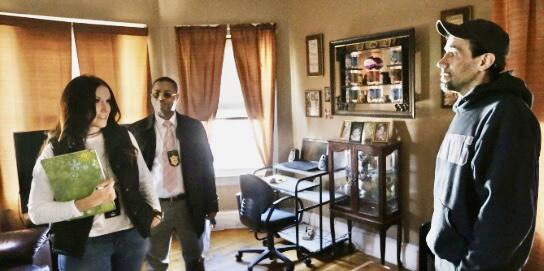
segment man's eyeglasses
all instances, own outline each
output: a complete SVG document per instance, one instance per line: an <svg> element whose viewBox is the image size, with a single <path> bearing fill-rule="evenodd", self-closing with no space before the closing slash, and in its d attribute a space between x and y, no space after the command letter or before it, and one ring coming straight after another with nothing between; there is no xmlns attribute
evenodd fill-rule
<svg viewBox="0 0 544 271"><path fill-rule="evenodd" d="M154 92L150 95L154 98L157 99L162 96L164 99L168 99L177 95L176 93L168 92Z"/></svg>

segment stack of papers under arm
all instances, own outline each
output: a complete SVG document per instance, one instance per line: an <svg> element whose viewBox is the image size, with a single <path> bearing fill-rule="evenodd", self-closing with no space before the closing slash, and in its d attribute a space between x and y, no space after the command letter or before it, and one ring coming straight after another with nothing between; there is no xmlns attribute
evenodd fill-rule
<svg viewBox="0 0 544 271"><path fill-rule="evenodd" d="M56 156L42 160L41 163L45 171L54 194L54 200L62 202L80 199L92 194L98 184L100 184L105 178L102 167L95 150L84 150ZM114 200L89 209L83 212L83 216L77 218L80 218L103 213L114 210L116 208Z"/></svg>

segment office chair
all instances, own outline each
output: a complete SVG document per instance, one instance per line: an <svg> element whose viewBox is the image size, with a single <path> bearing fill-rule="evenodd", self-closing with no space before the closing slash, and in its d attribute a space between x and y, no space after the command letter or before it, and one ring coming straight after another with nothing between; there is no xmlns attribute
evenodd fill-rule
<svg viewBox="0 0 544 271"><path fill-rule="evenodd" d="M273 259L277 258L283 261L287 266L287 270L294 270L294 263L281 253L292 249L297 249L295 245L280 246L276 247L274 243L274 237L280 231L288 227L296 224L302 218L302 211L298 212L290 212L278 208L281 203L290 199L294 199L294 196L286 196L274 201L274 191L271 186L262 179L254 175L249 174L240 176L240 180L241 194L238 195L238 201L239 215L241 222L255 232L255 237L259 240L263 240L263 248L256 248L239 250L236 256L237 261L241 261L243 253L261 253L247 268L251 271L254 266L266 258ZM299 210L303 209L302 201L299 198L298 203ZM259 238L257 233L266 233L266 238Z"/></svg>

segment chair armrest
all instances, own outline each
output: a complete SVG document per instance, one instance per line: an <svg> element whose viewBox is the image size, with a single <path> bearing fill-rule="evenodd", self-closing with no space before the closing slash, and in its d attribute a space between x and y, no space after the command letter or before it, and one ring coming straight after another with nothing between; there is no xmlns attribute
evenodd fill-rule
<svg viewBox="0 0 544 271"><path fill-rule="evenodd" d="M51 262L49 249L49 245L47 237L48 228L44 227L26 229L0 233L0 257L3 263L8 263L11 265L15 266L19 264L33 264L36 255L41 262L47 262L47 257L49 257L48 262ZM44 247L47 251L43 251Z"/></svg>
<svg viewBox="0 0 544 271"><path fill-rule="evenodd" d="M281 198L280 198L273 202L268 213L265 223L269 223L269 221L274 211L279 205L281 203L292 198L296 199L298 202L300 208L299 209L299 210L295 210L295 213L299 213L297 212L304 209L303 204L300 198L296 198L293 196L285 196ZM304 212L300 212L298 217L297 220L300 221L303 213Z"/></svg>

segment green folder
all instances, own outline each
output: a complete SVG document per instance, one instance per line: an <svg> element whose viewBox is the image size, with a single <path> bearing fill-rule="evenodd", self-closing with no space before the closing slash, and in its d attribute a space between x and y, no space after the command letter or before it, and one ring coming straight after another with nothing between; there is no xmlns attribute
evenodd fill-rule
<svg viewBox="0 0 544 271"><path fill-rule="evenodd" d="M95 150L84 150L76 152L69 153L48 158L42 160L41 163L45 171L54 194L54 200L62 202L80 199L92 194L98 184L102 182L105 178L102 167ZM111 201L86 210L80 218L103 213L114 210L116 207L114 201Z"/></svg>

